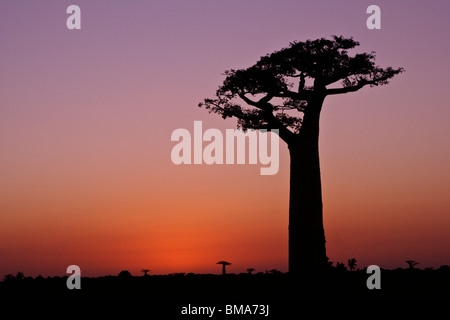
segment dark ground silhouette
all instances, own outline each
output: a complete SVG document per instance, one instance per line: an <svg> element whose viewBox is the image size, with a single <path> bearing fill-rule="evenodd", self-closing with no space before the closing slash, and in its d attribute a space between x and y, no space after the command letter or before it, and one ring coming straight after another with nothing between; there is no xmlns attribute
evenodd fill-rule
<svg viewBox="0 0 450 320"><path fill-rule="evenodd" d="M73 300L82 299L135 299L151 301L171 301L186 304L197 300L208 301L243 301L259 303L266 301L292 303L299 300L322 300L411 299L443 299L450 300L450 267L443 266L438 269L399 269L381 271L381 289L369 290L366 285L367 278L371 275L364 270L348 271L344 268L331 267L323 280L310 288L304 286L301 277L296 283L287 273L273 272L250 274L246 273L221 275L209 274L184 274L133 276L127 272L121 272L119 276L106 276L94 278L81 277L81 289L69 290L66 286L67 277L7 277L0 284L0 299L39 299Z"/></svg>

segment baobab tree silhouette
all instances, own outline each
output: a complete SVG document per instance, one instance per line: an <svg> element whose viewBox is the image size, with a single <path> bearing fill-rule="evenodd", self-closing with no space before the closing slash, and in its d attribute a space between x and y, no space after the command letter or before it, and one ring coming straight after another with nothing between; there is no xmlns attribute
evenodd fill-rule
<svg viewBox="0 0 450 320"><path fill-rule="evenodd" d="M144 273L144 276L148 276L148 272L152 270L147 269L143 269L140 271Z"/></svg>
<svg viewBox="0 0 450 320"><path fill-rule="evenodd" d="M244 129L278 129L280 138L287 143L290 154L289 239L289 273L296 275L313 273L318 275L326 269L327 261L322 212L322 197L319 155L319 121L323 103L326 97L358 91L363 88L387 84L391 78L403 71L403 68L383 68L376 66L374 53L359 53L353 56L347 52L360 44L353 39L334 35L331 40L323 38L301 42L292 42L288 47L262 57L252 66L246 69L225 71L226 78L218 89L214 98L206 98L198 105L225 118L234 117L238 119L238 127ZM341 86L336 87L337 82L341 82ZM243 101L247 107L240 106Z"/></svg>
<svg viewBox="0 0 450 320"><path fill-rule="evenodd" d="M406 260L408 261L404 261L408 264L410 270L412 270L416 267L415 266L419 264L419 263L414 260Z"/></svg>
<svg viewBox="0 0 450 320"><path fill-rule="evenodd" d="M227 265L231 265L231 263L226 261L220 261L215 264L222 264L222 275L226 275L226 267Z"/></svg>

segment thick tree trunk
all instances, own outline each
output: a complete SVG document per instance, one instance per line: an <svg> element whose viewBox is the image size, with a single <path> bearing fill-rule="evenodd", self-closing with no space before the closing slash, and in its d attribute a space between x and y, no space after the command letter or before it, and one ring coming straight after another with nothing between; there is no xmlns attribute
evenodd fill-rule
<svg viewBox="0 0 450 320"><path fill-rule="evenodd" d="M299 276L303 279L316 280L324 270L327 264L322 212L322 197L318 142L319 138L319 119L323 98L314 105L309 106L309 112L305 114L299 135L288 144L291 162L290 173L289 232L289 272L295 276Z"/></svg>

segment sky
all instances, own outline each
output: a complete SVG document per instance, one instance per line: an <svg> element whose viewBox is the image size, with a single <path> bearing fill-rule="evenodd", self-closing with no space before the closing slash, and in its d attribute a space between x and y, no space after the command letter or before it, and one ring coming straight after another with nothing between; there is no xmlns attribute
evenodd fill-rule
<svg viewBox="0 0 450 320"><path fill-rule="evenodd" d="M286 144L280 143L280 171L274 176L259 175L260 165L174 165L170 156L175 143L170 138L174 129L185 128L192 132L195 119L203 122L203 128L234 129L237 120L225 120L196 106L206 97L212 97L223 80L225 70L249 67L261 56L288 46L290 42L338 35L351 36L361 44L355 52L376 52L377 65L406 68L406 72L397 76L386 86L363 89L355 93L326 98L320 122L320 155L327 254L332 262L345 262L354 257L361 268L374 264L387 268L407 267L405 260L417 260L421 268L450 264L450 232L449 71L450 42L448 36L450 3L446 1L196 1L91 1L80 0L0 1L0 276L20 271L29 276L65 275L67 265L80 265L82 276L117 274L123 269L139 276L141 269L150 269L152 275L179 272L220 273L219 259L230 261L229 272L240 273L251 267L259 271L276 269L287 272L289 160ZM366 8L373 3L381 8L381 30L368 30ZM68 30L66 9L73 3L81 8L81 30Z"/></svg>

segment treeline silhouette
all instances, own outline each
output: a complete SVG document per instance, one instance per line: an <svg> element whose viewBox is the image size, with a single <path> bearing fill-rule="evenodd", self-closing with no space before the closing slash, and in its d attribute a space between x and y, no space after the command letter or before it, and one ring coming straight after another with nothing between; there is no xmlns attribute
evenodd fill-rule
<svg viewBox="0 0 450 320"><path fill-rule="evenodd" d="M293 277L276 269L255 272L255 268L248 268L246 273L205 274L177 273L165 275L148 275L149 269L142 269L144 275L134 276L127 270L123 270L117 276L81 277L81 289L69 290L66 285L68 276L58 277L26 276L21 272L6 275L0 283L0 299L57 299L135 299L153 301L184 301L201 300L216 301L220 300L231 301L243 300L256 302L306 299L349 300L374 299L450 299L450 267L445 265L435 269L430 268L422 269L416 268L417 263L408 262L408 268L381 269L381 289L368 290L366 283L369 276L365 269L356 269L357 262L354 258L348 260L347 266L340 262L334 264L330 262L326 275L312 286L308 286L306 280L310 275L298 278Z"/></svg>

